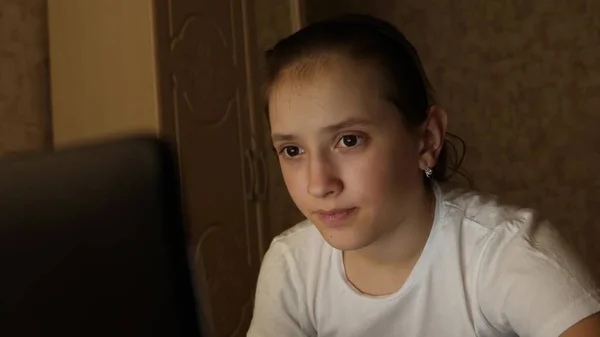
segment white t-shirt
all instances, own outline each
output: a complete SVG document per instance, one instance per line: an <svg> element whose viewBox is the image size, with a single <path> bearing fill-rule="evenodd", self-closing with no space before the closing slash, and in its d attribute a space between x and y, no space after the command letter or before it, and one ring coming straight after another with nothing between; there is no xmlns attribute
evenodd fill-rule
<svg viewBox="0 0 600 337"><path fill-rule="evenodd" d="M423 337L519 336L524 337L557 337L567 329L589 315L600 311L600 293L585 270L565 245L557 233L549 224L537 221L532 211L504 206L473 192L442 192L439 187L434 187L437 199L434 225L421 256L402 288L394 294L377 297L361 294L346 279L341 251L331 247L310 222L304 221L274 239L263 261L256 291L254 314L248 337L293 337L308 336L331 337L382 337L386 336Z"/></svg>

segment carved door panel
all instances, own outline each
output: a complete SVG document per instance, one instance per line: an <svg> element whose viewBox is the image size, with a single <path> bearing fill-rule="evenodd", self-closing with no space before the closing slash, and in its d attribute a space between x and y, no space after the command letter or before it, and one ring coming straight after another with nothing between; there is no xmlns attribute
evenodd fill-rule
<svg viewBox="0 0 600 337"><path fill-rule="evenodd" d="M252 301L260 260L258 241L257 206L255 198L256 166L253 162L253 134L250 111L252 92L248 89L247 58L248 25L246 9L251 8L244 0L214 1L186 0L155 0L155 8L158 49L163 133L175 140L179 149L185 199L189 210L191 248L197 273L199 295L209 328L217 336L244 336L252 315Z"/></svg>

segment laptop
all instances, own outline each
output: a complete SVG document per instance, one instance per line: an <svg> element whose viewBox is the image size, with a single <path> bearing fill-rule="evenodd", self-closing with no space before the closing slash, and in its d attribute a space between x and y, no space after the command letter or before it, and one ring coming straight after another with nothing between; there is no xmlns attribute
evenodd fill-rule
<svg viewBox="0 0 600 337"><path fill-rule="evenodd" d="M153 137L138 136L45 153L18 156L0 160L0 336L78 336L202 336L188 261L177 166L174 154L166 143Z"/></svg>

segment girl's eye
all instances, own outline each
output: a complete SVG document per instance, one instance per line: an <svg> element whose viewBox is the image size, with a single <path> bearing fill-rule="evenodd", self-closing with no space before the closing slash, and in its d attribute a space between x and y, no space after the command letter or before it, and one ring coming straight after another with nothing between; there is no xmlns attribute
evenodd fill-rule
<svg viewBox="0 0 600 337"><path fill-rule="evenodd" d="M340 138L340 139L337 145L339 147L346 148L350 148L361 145L364 143L365 139L364 137L356 135L345 135Z"/></svg>
<svg viewBox="0 0 600 337"><path fill-rule="evenodd" d="M286 146L280 150L280 154L284 155L284 157L289 158L293 158L305 152L303 150L296 146Z"/></svg>

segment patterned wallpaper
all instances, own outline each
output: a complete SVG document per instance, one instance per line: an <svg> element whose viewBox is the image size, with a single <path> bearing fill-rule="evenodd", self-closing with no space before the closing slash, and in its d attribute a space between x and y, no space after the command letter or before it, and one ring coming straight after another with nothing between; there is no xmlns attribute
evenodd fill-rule
<svg viewBox="0 0 600 337"><path fill-rule="evenodd" d="M510 202L537 208L557 226L569 240L575 244L600 276L600 222L595 212L600 204L600 112L600 16L600 2L587 0L519 1L433 0L319 1L308 1L307 15L310 21L345 12L360 12L373 14L392 21L402 30L418 49L441 103L449 109L450 129L466 141L468 149L465 165L479 190L498 194Z"/></svg>
<svg viewBox="0 0 600 337"><path fill-rule="evenodd" d="M48 42L47 33L46 0L0 0L0 156L15 152L41 149L51 146L51 127L49 91Z"/></svg>

